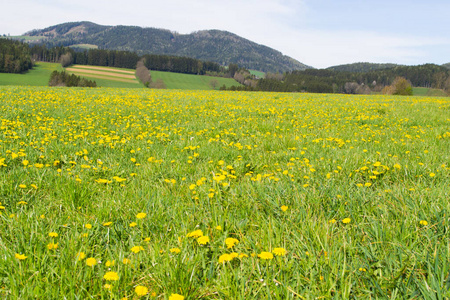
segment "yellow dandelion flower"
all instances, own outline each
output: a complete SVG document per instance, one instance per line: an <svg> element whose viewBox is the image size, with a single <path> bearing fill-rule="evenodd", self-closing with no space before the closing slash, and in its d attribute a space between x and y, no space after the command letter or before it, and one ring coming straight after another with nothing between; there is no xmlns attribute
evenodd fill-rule
<svg viewBox="0 0 450 300"><path fill-rule="evenodd" d="M135 246L131 248L131 251L134 253L139 253L139 252L144 250L145 249L141 246Z"/></svg>
<svg viewBox="0 0 450 300"><path fill-rule="evenodd" d="M219 257L219 263L223 263L222 264L226 262L230 261L234 258L229 254L224 254L220 256Z"/></svg>
<svg viewBox="0 0 450 300"><path fill-rule="evenodd" d="M20 254L16 253L15 256L15 258L19 260L23 260L27 258L28 257L23 254Z"/></svg>
<svg viewBox="0 0 450 300"><path fill-rule="evenodd" d="M270 252L260 252L262 253L258 254L258 257L262 259L267 260L273 259L273 254Z"/></svg>
<svg viewBox="0 0 450 300"><path fill-rule="evenodd" d="M171 294L171 297L170 295L169 300L184 300L185 297L181 295L174 293L176 294Z"/></svg>
<svg viewBox="0 0 450 300"><path fill-rule="evenodd" d="M210 240L208 236L202 236L197 239L198 244L203 245L207 245L205 244L209 243Z"/></svg>
<svg viewBox="0 0 450 300"><path fill-rule="evenodd" d="M347 224L351 222L351 219L349 218L345 218L341 221L345 224Z"/></svg>
<svg viewBox="0 0 450 300"><path fill-rule="evenodd" d="M225 240L225 244L226 244L228 249L232 248L234 246L239 243L239 240L238 240L234 238L228 238Z"/></svg>
<svg viewBox="0 0 450 300"><path fill-rule="evenodd" d="M92 225L88 223L89 224L85 224L84 227L88 229L91 229L92 227Z"/></svg>
<svg viewBox="0 0 450 300"><path fill-rule="evenodd" d="M131 262L131 260L127 258L125 258L122 260L123 264L127 265L125 264L130 264Z"/></svg>
<svg viewBox="0 0 450 300"><path fill-rule="evenodd" d="M135 291L135 293L139 296L145 296L148 292L148 288L143 286L136 286Z"/></svg>
<svg viewBox="0 0 450 300"><path fill-rule="evenodd" d="M24 189L27 187L25 184L19 184L19 188Z"/></svg>
<svg viewBox="0 0 450 300"><path fill-rule="evenodd" d="M187 234L187 237L191 237L196 238L203 236L203 234L202 230L196 230Z"/></svg>
<svg viewBox="0 0 450 300"><path fill-rule="evenodd" d="M58 233L54 232L50 232L48 235L49 237L53 237L54 238L58 237Z"/></svg>
<svg viewBox="0 0 450 300"><path fill-rule="evenodd" d="M133 227L137 226L137 223L136 222L132 222L128 225L131 227Z"/></svg>
<svg viewBox="0 0 450 300"><path fill-rule="evenodd" d="M96 265L97 264L97 260L95 258L91 257L85 260L86 264L86 265L91 267Z"/></svg>
<svg viewBox="0 0 450 300"><path fill-rule="evenodd" d="M285 256L287 252L284 248L274 248L272 251L272 253L278 256Z"/></svg>
<svg viewBox="0 0 450 300"><path fill-rule="evenodd" d="M109 227L108 226L112 225L113 222L109 221L111 222L107 222L103 223L103 226Z"/></svg>
<svg viewBox="0 0 450 300"><path fill-rule="evenodd" d="M281 210L284 212L288 210L289 207L285 205L283 205L282 207L281 205Z"/></svg>
<svg viewBox="0 0 450 300"><path fill-rule="evenodd" d="M77 252L77 256L76 254L78 260L80 261L84 259L86 256L87 255L83 252L79 252L78 254Z"/></svg>
<svg viewBox="0 0 450 300"><path fill-rule="evenodd" d="M118 273L112 271L110 272L106 272L104 276L103 277L105 280L110 281L117 281L119 278Z"/></svg>
<svg viewBox="0 0 450 300"><path fill-rule="evenodd" d="M109 261L111 260L107 260L107 262L105 264L106 267L110 267L115 265L115 260Z"/></svg>
<svg viewBox="0 0 450 300"><path fill-rule="evenodd" d="M181 252L182 251L178 248L172 248L171 247L170 252L173 253L177 254Z"/></svg>
<svg viewBox="0 0 450 300"><path fill-rule="evenodd" d="M215 227L216 230L221 231L222 229L223 228L219 225Z"/></svg>
<svg viewBox="0 0 450 300"><path fill-rule="evenodd" d="M49 250L53 250L58 248L58 243L51 243L47 244L48 251Z"/></svg>
<svg viewBox="0 0 450 300"><path fill-rule="evenodd" d="M136 216L137 219L141 219L145 218L147 214L145 213L138 213Z"/></svg>
<svg viewBox="0 0 450 300"><path fill-rule="evenodd" d="M423 226L427 226L428 224L428 222L426 220L422 220L418 223Z"/></svg>

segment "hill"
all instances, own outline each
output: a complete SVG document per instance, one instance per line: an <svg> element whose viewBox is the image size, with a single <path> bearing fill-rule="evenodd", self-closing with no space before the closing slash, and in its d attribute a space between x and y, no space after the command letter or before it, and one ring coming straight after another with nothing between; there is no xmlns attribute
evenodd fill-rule
<svg viewBox="0 0 450 300"><path fill-rule="evenodd" d="M83 44L104 49L132 51L140 54L160 54L191 57L202 60L216 62L222 65L227 65L234 63L246 68L267 72L281 72L306 69L310 67L269 47L255 43L230 32L218 30L205 30L187 34L180 34L163 29L151 28L144 28L136 26L108 26L100 25L90 22L72 22L52 26L44 29L34 30L24 34L20 38L30 43L42 43L48 46L70 46Z"/></svg>
<svg viewBox="0 0 450 300"><path fill-rule="evenodd" d="M378 64L380 63L359 62L357 63L347 64L334 66L326 68L328 70L344 72L366 72L378 70L385 69L393 68L401 65L389 63Z"/></svg>
<svg viewBox="0 0 450 300"><path fill-rule="evenodd" d="M442 66L448 69L450 69L450 63L445 63L447 64L443 64Z"/></svg>

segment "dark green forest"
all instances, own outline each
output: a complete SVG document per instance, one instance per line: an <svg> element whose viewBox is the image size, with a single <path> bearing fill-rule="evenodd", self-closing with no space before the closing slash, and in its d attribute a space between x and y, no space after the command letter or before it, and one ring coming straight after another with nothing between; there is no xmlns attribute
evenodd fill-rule
<svg viewBox="0 0 450 300"><path fill-rule="evenodd" d="M28 70L32 68L32 63L30 55L30 51L29 46L20 42L6 39L0 39L0 73L21 73Z"/></svg>

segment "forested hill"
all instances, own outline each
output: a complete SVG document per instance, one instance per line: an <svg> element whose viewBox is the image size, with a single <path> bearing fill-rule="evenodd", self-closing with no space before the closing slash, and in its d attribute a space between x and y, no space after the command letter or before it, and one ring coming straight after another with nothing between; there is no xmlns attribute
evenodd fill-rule
<svg viewBox="0 0 450 300"><path fill-rule="evenodd" d="M328 67L327 70L346 72L367 72L384 69L393 68L400 65L388 63L381 64L379 63L359 62L357 63L347 64Z"/></svg>
<svg viewBox="0 0 450 300"><path fill-rule="evenodd" d="M450 69L450 63L445 63L447 64L443 64L442 66L448 68L446 69Z"/></svg>
<svg viewBox="0 0 450 300"><path fill-rule="evenodd" d="M206 61L212 61L224 65L235 63L242 67L268 72L282 72L308 69L310 67L269 47L258 44L229 32L217 30L210 30L200 31L189 34L180 34L163 29L145 28L134 26L104 26L89 22L73 22L52 26L45 29L30 31L24 35L35 38L26 40L31 43L42 43L48 46L68 46L82 44L91 44L103 49L133 51L140 55L147 54L161 54L191 57Z"/></svg>

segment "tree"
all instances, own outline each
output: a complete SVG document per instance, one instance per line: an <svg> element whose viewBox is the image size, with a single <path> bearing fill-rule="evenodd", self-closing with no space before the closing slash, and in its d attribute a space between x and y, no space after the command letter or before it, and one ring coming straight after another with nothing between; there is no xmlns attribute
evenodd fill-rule
<svg viewBox="0 0 450 300"><path fill-rule="evenodd" d="M410 82L403 77L397 77L394 81L392 85L394 89L393 92L394 95L413 95L413 92L412 87Z"/></svg>

